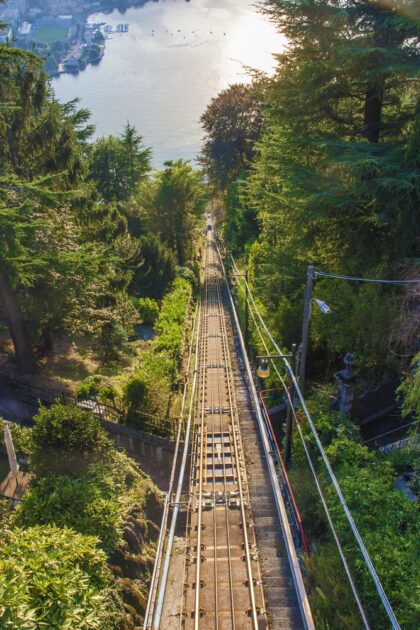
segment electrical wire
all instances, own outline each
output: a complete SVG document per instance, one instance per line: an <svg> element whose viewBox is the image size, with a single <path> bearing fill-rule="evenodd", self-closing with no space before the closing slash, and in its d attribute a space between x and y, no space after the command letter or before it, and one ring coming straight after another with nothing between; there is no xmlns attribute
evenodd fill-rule
<svg viewBox="0 0 420 630"><path fill-rule="evenodd" d="M287 359L282 359L291 378L303 411L305 415L319 451L347 520L361 552L365 563L367 567L384 608L394 630L401 630L397 619L367 550L349 509L346 501L336 478L317 431L310 415L295 375ZM248 295L254 306L257 315L263 327L273 346L278 354L282 354L281 350L268 329L261 315L250 290L248 282L244 278L244 283L248 291ZM239 271L231 253L230 256L235 269Z"/></svg>
<svg viewBox="0 0 420 630"><path fill-rule="evenodd" d="M272 365L284 389L288 399L288 404L290 405L299 434L316 486L318 492L333 536L348 580L365 628L369 630L370 626L354 581L346 558L337 533L328 507L318 479L317 474L304 438L294 407L288 388L273 359L271 359ZM249 310L255 326L265 350L269 355L269 350L267 345L257 324L253 310L248 301ZM238 281L238 285L245 294L246 289L241 286Z"/></svg>
<svg viewBox="0 0 420 630"><path fill-rule="evenodd" d="M420 284L420 280L395 280L379 279L371 278L357 277L346 275L334 274L326 272L320 271L314 271L314 277L327 277L337 279L343 279L351 281L369 282L373 283L390 284L397 285L416 284Z"/></svg>

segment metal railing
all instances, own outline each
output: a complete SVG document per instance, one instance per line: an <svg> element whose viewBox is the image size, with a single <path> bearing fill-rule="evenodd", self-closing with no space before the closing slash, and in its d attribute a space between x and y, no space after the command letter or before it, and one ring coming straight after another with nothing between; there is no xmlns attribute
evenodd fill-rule
<svg viewBox="0 0 420 630"><path fill-rule="evenodd" d="M48 407L56 403L61 403L68 406L74 406L89 411L101 420L118 424L132 428L154 436L172 439L176 431L176 419L169 417L161 417L136 409L127 409L121 406L104 403L95 398L80 399L73 394L62 390L35 385L29 381L17 379L7 375L0 375L0 386L13 391L28 398L37 405L43 405Z"/></svg>
<svg viewBox="0 0 420 630"><path fill-rule="evenodd" d="M305 534L302 521L294 496L283 459L281 454L268 411L263 396L263 392L259 392L259 396L261 408L267 431L268 440L272 449L271 453L277 465L276 464L281 491L285 505L289 523L292 533L293 540L296 548L300 552L302 551L309 555L310 553Z"/></svg>

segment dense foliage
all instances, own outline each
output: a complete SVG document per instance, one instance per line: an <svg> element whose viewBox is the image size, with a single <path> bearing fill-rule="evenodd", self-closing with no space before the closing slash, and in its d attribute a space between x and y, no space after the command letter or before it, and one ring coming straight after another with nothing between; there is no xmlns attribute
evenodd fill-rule
<svg viewBox="0 0 420 630"><path fill-rule="evenodd" d="M13 512L0 502L0 624L2 628L38 628L43 626L62 628L117 628L128 630L139 624L144 611L144 594L150 574L150 558L154 547L148 548L149 527L156 527L146 519L156 516L160 508L158 495L150 479L143 474L135 463L114 448L96 419L85 411L56 404L50 409L41 409L34 430L12 428L17 452L29 458L29 471L37 474L18 508ZM136 585L132 587L127 579L122 590L107 566L107 558L112 565L123 565L114 569L120 577L128 565L135 568ZM128 544L124 537L129 519L130 534Z"/></svg>
<svg viewBox="0 0 420 630"><path fill-rule="evenodd" d="M261 312L283 347L300 342L304 286L308 264L332 273L366 277L413 280L418 277L420 114L417 85L420 47L418 13L414 0L381 3L362 0L265 0L263 10L287 40L272 78L257 76L248 89L255 117L262 122L257 134L247 124L249 111L246 98L234 105L225 91L211 102L202 120L206 136L202 157L206 172L225 208L223 232L227 246L248 270L250 284ZM415 586L419 579L416 554L418 535L418 512L415 505L393 487L399 471L418 470L418 452L412 444L387 462L363 446L354 425L331 409L330 396L320 397L311 403L315 422L344 494L401 625L414 630L419 622ZM322 278L315 281L314 296L325 300L333 311L326 317L314 305L311 315L309 376L328 379L339 367L345 351L356 351L360 374L375 382L386 374L407 371L402 390L405 410L416 417L419 409L417 360L409 373L408 362L418 351L418 286L405 288ZM317 628L361 628L360 619L330 534L300 442L296 440L291 478L314 553L305 561L307 582ZM301 425L316 463L323 488L372 627L383 628L387 625L375 592L306 425ZM252 350L264 350L251 322L250 343ZM244 160L238 152L235 135L248 150ZM233 168L230 177L227 159L239 158L240 168ZM244 294L238 287L237 300L244 315Z"/></svg>
<svg viewBox="0 0 420 630"><path fill-rule="evenodd" d="M96 461L104 456L111 448L111 444L97 418L82 409L56 404L49 409L43 407L35 418L35 425L32 431L32 449L31 458L32 466L38 475L55 474L64 472L76 474L86 468L92 461Z"/></svg>
<svg viewBox="0 0 420 630"><path fill-rule="evenodd" d="M143 187L142 209L145 219L145 224L152 233L159 236L162 241L175 253L178 264L183 265L192 260L194 253L194 248L195 225L197 218L201 216L205 199L205 192L201 181L202 177L201 173L193 169L190 164L182 160L174 162L166 162L162 171L156 173L152 181L148 183L147 188Z"/></svg>
<svg viewBox="0 0 420 630"><path fill-rule="evenodd" d="M136 302L136 306L138 310L140 317L142 323L146 325L154 325L159 315L159 306L156 300L152 298L144 297L146 298L139 298Z"/></svg>
<svg viewBox="0 0 420 630"><path fill-rule="evenodd" d="M331 411L329 395L319 394L308 403L320 437L350 510L402 627L414 630L418 625L418 609L416 591L419 576L415 550L418 543L419 531L418 508L394 487L398 475L390 462L361 444L357 428L344 415ZM313 556L307 560L308 584L317 627L331 627L360 628L360 622L351 593L346 585L346 579L327 525L299 438L295 435L293 468L290 475L309 539L315 542ZM367 571L354 538L314 443L314 439L306 423L302 420L301 427L315 462L339 538L342 543L369 619L373 627L385 627L386 623L376 590Z"/></svg>
<svg viewBox="0 0 420 630"><path fill-rule="evenodd" d="M414 358L412 362L411 369L408 373L400 386L399 391L402 397L402 402L403 412L406 417L412 415L414 420L416 420L417 424L420 423L420 352Z"/></svg>
<svg viewBox="0 0 420 630"><path fill-rule="evenodd" d="M225 237L237 254L248 253L251 282L266 307L273 327L287 346L299 341L303 291L307 265L335 273L378 278L406 277L407 266L416 264L419 227L419 114L416 85L419 56L419 33L414 1L381 3L358 0L266 0L263 9L289 41L286 49L279 56L274 78L258 77L253 86L255 103L263 118L262 138L255 143L255 133L245 128L245 137L255 156L251 155L239 181L218 184L226 205ZM403 289L325 279L315 282L315 295L328 303L333 311L327 318L313 309L312 328L312 359L308 365L314 374L337 365L344 352L354 350L374 376L399 367L390 349L403 299ZM215 118L223 128L234 128L238 121L223 93L209 107L203 120ZM203 156L210 178L225 154L212 139L216 125L211 126L203 125L208 134ZM232 138L229 149L236 150Z"/></svg>
<svg viewBox="0 0 420 630"><path fill-rule="evenodd" d="M0 293L2 314L9 328L17 365L21 372L34 372L38 359L53 350L55 341L64 336L93 339L98 358L104 363L116 362L131 352L129 342L139 315L132 301L132 297L162 299L175 276L177 265L189 265L194 258L196 224L205 196L200 173L183 161L166 164L162 172L150 173L151 153L135 130L128 122L121 136L108 136L88 145L94 127L88 123L89 112L78 108L77 100L63 105L55 100L40 60L30 53L0 44L0 215L2 227L0 234Z"/></svg>
<svg viewBox="0 0 420 630"><path fill-rule="evenodd" d="M99 537L99 545L108 553L112 552L121 538L123 517L129 503L134 497L131 491L138 491L137 500L141 500L144 490L143 477L138 470L124 455L112 450L104 459L91 464L82 472L74 470L68 475L50 474L38 478L37 482L24 499L17 513L16 524L23 527L29 527L39 524L49 524L59 527L68 527L80 533Z"/></svg>
<svg viewBox="0 0 420 630"><path fill-rule="evenodd" d="M89 164L89 174L95 183L97 191L104 201L108 202L115 201L127 201L136 190L139 183L151 169L150 164L151 150L143 147L141 138L133 127L127 123L122 137L109 136L98 140L95 144L91 153Z"/></svg>
<svg viewBox="0 0 420 630"><path fill-rule="evenodd" d="M213 99L200 119L206 134L206 139L202 151L201 159L211 182L216 188L224 191L236 180L255 155L254 144L260 137L263 126L263 120L261 109L258 104L256 91L249 86L241 84L233 84Z"/></svg>
<svg viewBox="0 0 420 630"><path fill-rule="evenodd" d="M163 300L161 310L155 326L157 336L152 343L152 347L142 355L136 371L125 386L124 398L131 410L142 410L149 414L155 414L161 417L166 416L171 392L171 386L174 382L181 357L184 343L187 310L192 294L191 284L184 278L178 277L174 282L171 290ZM133 416L130 422L136 424Z"/></svg>
<svg viewBox="0 0 420 630"><path fill-rule="evenodd" d="M116 629L122 616L110 571L107 567L105 554L97 548L97 538L79 535L70 529L47 526L38 526L26 529L16 528L7 534L6 540L2 542L0 557L0 623L2 628L19 628L26 630L36 630L41 627L68 628L80 628L85 630Z"/></svg>

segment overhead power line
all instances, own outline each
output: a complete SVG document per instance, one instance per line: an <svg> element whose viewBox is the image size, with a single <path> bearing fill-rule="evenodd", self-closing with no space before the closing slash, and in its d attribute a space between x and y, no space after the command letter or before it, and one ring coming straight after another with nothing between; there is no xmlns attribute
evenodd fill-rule
<svg viewBox="0 0 420 630"><path fill-rule="evenodd" d="M307 407L295 375L288 360L283 358L286 369L291 378L303 411L305 415L319 451L344 513L361 552L364 560L384 608L394 630L401 630L397 619L367 550L350 511L332 468ZM250 299L261 324L277 353L281 355L282 353L277 343L274 339L260 313L246 279L244 281ZM234 260L232 255L230 255L235 271L240 272Z"/></svg>
<svg viewBox="0 0 420 630"><path fill-rule="evenodd" d="M397 285L416 284L420 284L420 278L417 280L392 280L371 278L359 277L347 275L335 274L330 273L321 271L314 271L314 277L327 277L337 279L342 279L352 281L366 282Z"/></svg>
<svg viewBox="0 0 420 630"><path fill-rule="evenodd" d="M316 471L302 432L291 397L286 384L273 359L271 359L271 363L279 379L282 384L288 399L288 403L291 407L295 422L313 477L330 528L333 536L346 574L364 625L365 629L369 630L370 626L346 558L327 504L318 479ZM254 310L249 303L249 310L260 339L267 354L271 354L255 318ZM238 284L246 297L246 290L239 281Z"/></svg>

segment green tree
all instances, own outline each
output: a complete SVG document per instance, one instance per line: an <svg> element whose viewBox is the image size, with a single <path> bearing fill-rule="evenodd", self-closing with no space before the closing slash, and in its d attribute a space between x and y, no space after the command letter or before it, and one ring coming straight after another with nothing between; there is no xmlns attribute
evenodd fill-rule
<svg viewBox="0 0 420 630"><path fill-rule="evenodd" d="M77 99L62 106L53 99L41 61L33 55L7 46L0 46L0 211L1 215L0 238L0 297L13 342L18 366L24 372L33 371L35 366L34 347L41 353L51 348L53 335L76 328L99 295L91 287L101 271L101 286L107 274L103 248L89 241L83 231L80 220L86 207L91 206L89 187L84 185L85 168L83 153L94 127L87 124L89 112L77 109Z"/></svg>
<svg viewBox="0 0 420 630"><path fill-rule="evenodd" d="M158 236L150 232L140 237L139 242L138 255L137 259L133 262L133 273L130 285L130 290L137 295L143 295L160 300L168 287L175 277L176 271L176 259L174 253L166 244L162 242Z"/></svg>
<svg viewBox="0 0 420 630"><path fill-rule="evenodd" d="M183 265L193 256L195 228L197 216L201 213L205 196L201 173L192 169L190 164L182 160L166 162L164 169L156 174L150 186L148 196L144 201L144 211L148 228L160 237L176 255L178 264Z"/></svg>
<svg viewBox="0 0 420 630"><path fill-rule="evenodd" d="M287 50L281 54L275 77L259 81L259 88L266 124L250 176L239 192L242 204L257 211L261 235L251 251L251 275L276 323L280 322L291 331L287 343L297 340L299 333L291 321L300 310L306 268L309 263L334 272L377 277L398 277L399 265L416 253L416 235L419 231L420 178L418 174L419 110L416 102L415 79L419 57L418 34L414 2L384 4L356 0L336 1L273 0L265 4L266 11L289 41ZM340 334L320 334L322 325L316 318L312 321L319 349L327 349L331 361L353 346L353 338L363 338L362 309L377 323L376 340L370 343L368 334L358 344L367 365L383 364L399 294L383 287L372 290L335 283L332 304L334 316L340 319ZM341 310L334 305L345 302L349 308ZM358 316L352 324L353 310L359 310Z"/></svg>
<svg viewBox="0 0 420 630"><path fill-rule="evenodd" d="M221 92L217 97L213 98L201 118L201 124L206 133L205 141L201 153L201 161L208 177L218 190L225 191L251 162L255 154L254 147L255 143L261 136L264 120L259 105L257 92L252 85L234 84Z"/></svg>
<svg viewBox="0 0 420 630"><path fill-rule="evenodd" d="M7 46L0 46L0 297L14 346L17 365L22 372L30 372L35 369L36 357L51 350L54 338L61 334L86 334L101 337L103 327L121 325L128 330L133 309L121 296L131 278L126 264L132 254L132 242L125 235L127 222L115 206L93 202L93 185L86 182L86 161L87 141L94 128L88 124L89 112L78 108L77 99L62 106L53 99L41 61L33 55ZM125 131L126 163L133 178L136 171L136 154L139 140L129 125Z"/></svg>
<svg viewBox="0 0 420 630"><path fill-rule="evenodd" d="M127 201L136 190L139 184L150 170L151 150L143 146L142 138L137 133L134 127L127 123L121 137L111 136L100 139L93 145L90 162L90 176L94 182L99 193L104 200L108 202L116 201L120 202Z"/></svg>

